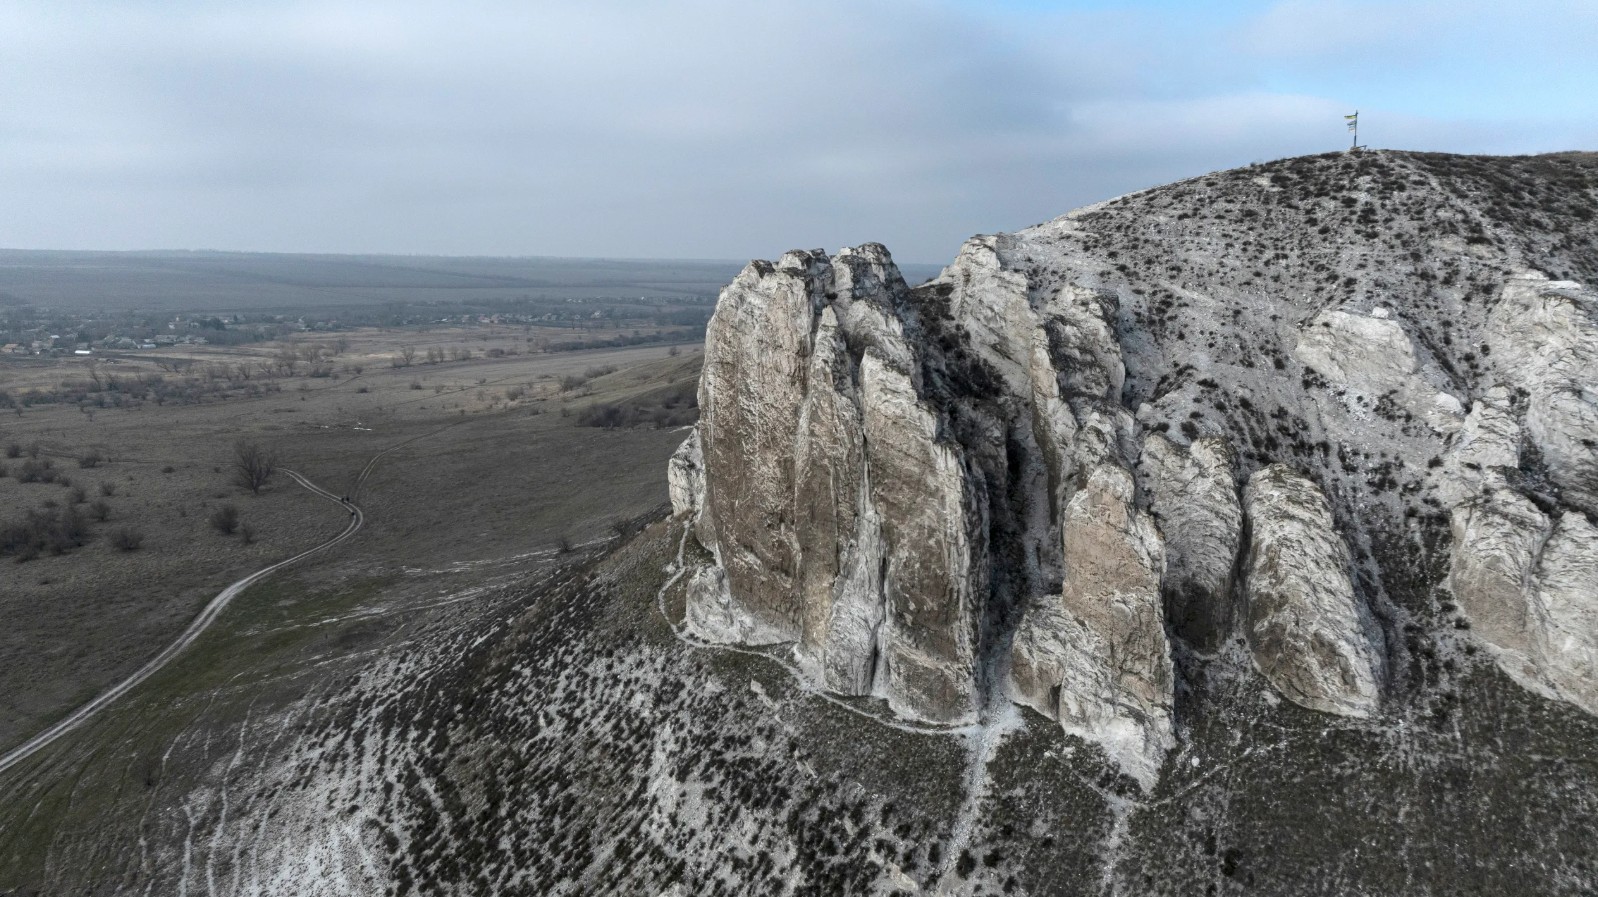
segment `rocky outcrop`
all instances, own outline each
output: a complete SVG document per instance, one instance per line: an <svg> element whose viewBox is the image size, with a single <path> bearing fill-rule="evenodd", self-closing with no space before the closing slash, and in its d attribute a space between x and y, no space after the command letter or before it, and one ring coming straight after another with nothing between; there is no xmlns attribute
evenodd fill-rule
<svg viewBox="0 0 1598 897"><path fill-rule="evenodd" d="M1474 403L1446 460L1446 471L1439 489L1450 506L1477 496L1489 482L1507 483L1503 476L1507 470L1518 469L1521 437L1521 428L1511 409L1508 389L1495 387Z"/></svg>
<svg viewBox="0 0 1598 897"><path fill-rule="evenodd" d="M1449 580L1450 587L1479 637L1496 647L1524 654L1531 641L1530 630L1535 573L1541 550L1551 531L1550 521L1528 500L1502 485L1456 507L1451 515L1453 542Z"/></svg>
<svg viewBox="0 0 1598 897"><path fill-rule="evenodd" d="M1452 514L1454 541L1449 587L1472 626L1473 634L1491 648L1500 668L1521 684L1546 696L1567 701L1598 714L1598 530L1581 513L1567 512L1554 522L1523 496L1500 486L1458 506Z"/></svg>
<svg viewBox="0 0 1598 897"><path fill-rule="evenodd" d="M1304 707L1345 716L1370 716L1379 708L1383 673L1382 635L1353 589L1348 549L1336 531L1328 505L1313 481L1279 464L1259 471L1249 480L1243 499L1251 532L1246 571L1248 640L1257 667L1281 694Z"/></svg>
<svg viewBox="0 0 1598 897"><path fill-rule="evenodd" d="M1460 400L1437 386L1444 380L1434 364L1422 364L1422 353L1401 323L1384 307L1377 307L1367 314L1348 308L1327 310L1316 316L1302 331L1294 352L1303 363L1345 389L1345 399L1373 406L1384 399L1427 423L1437 433L1452 433L1458 429L1464 413Z"/></svg>
<svg viewBox="0 0 1598 897"><path fill-rule="evenodd" d="M1588 518L1598 493L1598 325L1598 299L1576 284L1526 276L1507 281L1487 322L1487 348L1505 384L1488 389L1475 404L1445 462L1445 479L1438 491L1450 503L1452 539L1448 584L1476 639L1488 646L1501 669L1527 688L1598 714L1598 545Z"/></svg>
<svg viewBox="0 0 1598 897"><path fill-rule="evenodd" d="M1550 281L1529 277L1508 281L1487 323L1487 339L1494 365L1506 382L1526 391L1525 426L1547 466L1549 477L1558 485L1566 501L1590 513L1598 513L1598 295L1571 281Z"/></svg>
<svg viewBox="0 0 1598 897"><path fill-rule="evenodd" d="M1165 568L1164 546L1150 516L1135 509L1133 475L1113 462L1096 464L1067 505L1062 528L1066 578L1060 596L1045 596L1033 602L1015 640L1011 672L1016 700L1058 720L1066 731L1102 745L1122 766L1146 785L1154 781L1166 753L1176 743L1172 729L1173 670L1161 612L1160 584Z"/></svg>
<svg viewBox="0 0 1598 897"><path fill-rule="evenodd" d="M704 505L710 516L714 552L732 600L717 603L718 616L729 614L741 618L724 629L766 633L773 640L795 640L800 632L800 615L794 579L799 564L794 517L794 443L805 385L805 363L811 354L814 311L831 284L830 269L820 253L792 253L783 256L776 265L750 264L723 293L716 313L708 328L699 398L702 417L698 426L706 473Z"/></svg>
<svg viewBox="0 0 1598 897"><path fill-rule="evenodd" d="M1243 515L1234 478L1235 459L1226 441L1213 437L1199 439L1186 448L1159 434L1150 434L1144 441L1140 472L1150 500L1150 509L1165 539L1166 563L1163 591L1167 626L1197 649L1213 652L1230 633L1234 617L1233 584L1242 528Z"/></svg>
<svg viewBox="0 0 1598 897"><path fill-rule="evenodd" d="M938 440L938 418L919 401L909 376L869 350L860 365L871 499L879 519L884 546L881 565L886 614L883 660L887 663L886 695L896 711L947 721L970 719L976 710L974 662L978 604L985 572L979 556L981 531L970 518L976 513L965 470L952 447Z"/></svg>
<svg viewBox="0 0 1598 897"><path fill-rule="evenodd" d="M1530 653L1541 681L1553 695L1598 715L1598 529L1580 514L1567 513L1556 523L1548 541L1544 544L1535 582L1535 634Z"/></svg>
<svg viewBox="0 0 1598 897"><path fill-rule="evenodd" d="M695 576L689 595L689 626L708 639L794 643L798 661L819 683L845 694L878 694L902 715L943 722L969 721L976 713L976 628L985 572L980 562L981 539L972 540L975 498L961 459L942 436L943 420L920 393L916 355L904 338L900 311L908 289L882 246L868 245L828 258L820 252L791 252L774 265L754 262L724 292L708 331L697 432L704 471L703 499L673 499L680 508L702 507L704 542L722 576ZM693 448L687 445L673 462L673 480L693 490Z"/></svg>
<svg viewBox="0 0 1598 897"><path fill-rule="evenodd" d="M1454 537L1448 580L1479 637L1527 686L1586 708L1591 700L1590 519L1598 504L1598 301L1574 283L1518 278L1494 295L1504 272L1569 237L1534 244L1465 229L1470 191L1439 193L1432 159L1370 152L1339 160L1294 160L1119 198L1016 233L973 237L936 279L911 288L879 245L751 263L724 291L708 330L697 431L670 464L672 501L713 560L689 578L688 626L705 639L788 645L802 674L833 693L877 697L905 718L969 724L1004 700L1031 707L1106 752L1147 785L1178 738L1178 700L1210 700L1208 670L1247 658L1276 691L1305 708L1355 718L1381 713L1390 656L1408 670L1444 582L1434 565L1407 563L1402 552ZM1369 240L1370 220L1390 228L1391 240ZM1405 204L1373 203L1404 184ZM1332 245L1306 246L1343 220ZM1571 255L1553 270L1588 270ZM1361 192L1334 196L1353 175Z"/></svg>

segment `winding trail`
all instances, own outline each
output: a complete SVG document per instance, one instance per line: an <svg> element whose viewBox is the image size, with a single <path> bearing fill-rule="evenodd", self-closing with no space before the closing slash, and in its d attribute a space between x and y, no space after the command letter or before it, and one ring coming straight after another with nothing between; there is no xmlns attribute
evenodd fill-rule
<svg viewBox="0 0 1598 897"><path fill-rule="evenodd" d="M353 536L364 524L364 513L353 503L318 486L296 471L278 468L282 472L313 493L342 506L351 514L349 524L341 533L314 547L254 572L228 586L212 599L178 638L134 673L27 741L0 757L0 775L80 726L120 697L158 672L196 641L238 594L270 574L307 557L335 546ZM363 481L377 459L373 458L357 482Z"/></svg>

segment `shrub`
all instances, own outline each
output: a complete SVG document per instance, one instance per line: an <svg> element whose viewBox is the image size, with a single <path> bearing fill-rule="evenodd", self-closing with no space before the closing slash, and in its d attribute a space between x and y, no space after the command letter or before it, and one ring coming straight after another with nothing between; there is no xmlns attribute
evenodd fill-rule
<svg viewBox="0 0 1598 897"><path fill-rule="evenodd" d="M20 465L16 475L17 480L22 483L48 483L58 481L59 475L50 459L31 457Z"/></svg>
<svg viewBox="0 0 1598 897"><path fill-rule="evenodd" d="M239 528L239 532L242 543L247 545L252 544L255 540L256 532L253 526L246 524L241 524Z"/></svg>
<svg viewBox="0 0 1598 897"><path fill-rule="evenodd" d="M102 522L106 521L109 517L111 512L111 506L104 499L98 499L90 505L90 510L95 519Z"/></svg>
<svg viewBox="0 0 1598 897"><path fill-rule="evenodd" d="M117 488L116 484L108 481L100 483L100 492L102 496L108 497L112 497L116 494Z"/></svg>
<svg viewBox="0 0 1598 897"><path fill-rule="evenodd" d="M87 491L82 485L71 487L70 498L72 504L81 504L87 500Z"/></svg>
<svg viewBox="0 0 1598 897"><path fill-rule="evenodd" d="M230 504L224 504L212 512L208 519L208 523L219 532L225 535L231 535L236 531L239 525L239 516L237 508Z"/></svg>
<svg viewBox="0 0 1598 897"><path fill-rule="evenodd" d="M18 562L32 560L45 551L59 555L85 544L89 535L87 525L78 509L71 505L52 510L30 510L22 520L0 527L0 555L13 555Z"/></svg>
<svg viewBox="0 0 1598 897"><path fill-rule="evenodd" d="M78 460L79 468L89 469L97 467L104 459L102 455L97 451L92 450L82 455Z"/></svg>
<svg viewBox="0 0 1598 897"><path fill-rule="evenodd" d="M19 458L22 454L23 450L20 444L13 442L6 446L5 455L8 458Z"/></svg>
<svg viewBox="0 0 1598 897"><path fill-rule="evenodd" d="M111 544L118 549L124 551L131 551L138 550L142 545L144 537L140 531L127 527L123 527L114 532L111 536Z"/></svg>

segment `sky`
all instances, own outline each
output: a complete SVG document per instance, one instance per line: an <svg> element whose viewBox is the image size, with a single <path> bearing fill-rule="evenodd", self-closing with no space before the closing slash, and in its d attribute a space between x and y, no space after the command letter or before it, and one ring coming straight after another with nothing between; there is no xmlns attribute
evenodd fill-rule
<svg viewBox="0 0 1598 897"><path fill-rule="evenodd" d="M1122 193L1249 162L1346 148L1343 114L1359 110L1362 144L1476 154L1598 149L1598 9L1595 0L1241 2L976 0L586 0L572 3L519 0L255 2L7 0L0 7L0 247L744 259L879 240L902 261L945 263L968 235L1018 229Z"/></svg>

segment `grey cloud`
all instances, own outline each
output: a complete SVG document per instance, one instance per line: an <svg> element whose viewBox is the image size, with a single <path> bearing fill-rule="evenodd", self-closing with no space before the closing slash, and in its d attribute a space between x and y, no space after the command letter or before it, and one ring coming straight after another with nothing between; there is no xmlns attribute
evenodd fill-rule
<svg viewBox="0 0 1598 897"><path fill-rule="evenodd" d="M1342 98L1271 92L1252 74L1250 50L1138 14L1033 14L921 2L663 3L397 3L202 4L198 3L17 3L0 13L0 52L13 76L0 80L0 185L11 213L0 221L0 245L102 248L199 247L279 250L737 257L879 239L909 260L944 260L968 233L1022 226L1116 193L1253 159L1339 148ZM1395 138L1463 149L1548 150L1583 135L1580 122L1536 121L1506 144L1489 123L1410 116L1391 117ZM1293 26L1293 8L1270 10L1239 41Z"/></svg>

